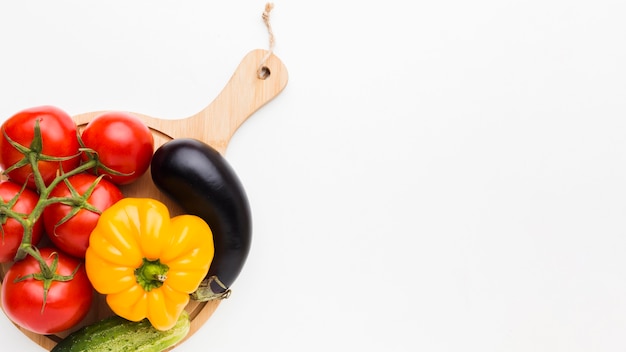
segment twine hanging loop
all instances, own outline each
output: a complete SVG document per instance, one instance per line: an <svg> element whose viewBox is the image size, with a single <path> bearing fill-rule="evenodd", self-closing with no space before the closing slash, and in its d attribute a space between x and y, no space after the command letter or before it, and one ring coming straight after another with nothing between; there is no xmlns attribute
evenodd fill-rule
<svg viewBox="0 0 626 352"><path fill-rule="evenodd" d="M267 61L272 54L274 49L275 43L274 33L273 32L270 21L270 13L274 7L274 3L267 3L264 11L262 15L263 21L267 28L269 36L269 49L266 53L261 62L257 70L257 74L258 78L263 80L268 78L270 74L269 68L265 65Z"/></svg>

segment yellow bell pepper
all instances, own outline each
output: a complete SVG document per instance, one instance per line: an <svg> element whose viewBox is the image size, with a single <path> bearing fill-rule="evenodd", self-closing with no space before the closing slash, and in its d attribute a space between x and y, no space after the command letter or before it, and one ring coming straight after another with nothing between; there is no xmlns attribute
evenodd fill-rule
<svg viewBox="0 0 626 352"><path fill-rule="evenodd" d="M181 215L170 219L169 211L165 205L155 200L146 198L124 198L103 212L90 238L90 243L86 253L85 262L87 274L95 289L101 294L105 294L107 303L115 314L132 321L139 321L146 317L157 330L167 330L173 327L189 300L189 294L195 291L207 273L214 255L214 249L212 232L206 222L197 216L189 215Z"/></svg>

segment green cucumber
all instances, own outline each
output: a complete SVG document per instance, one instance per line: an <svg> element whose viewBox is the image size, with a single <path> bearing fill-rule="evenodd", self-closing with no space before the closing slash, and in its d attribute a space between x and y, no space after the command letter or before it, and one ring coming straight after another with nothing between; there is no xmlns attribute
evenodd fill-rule
<svg viewBox="0 0 626 352"><path fill-rule="evenodd" d="M173 328L166 331L159 331L154 328L147 319L137 322L129 321L118 316L113 316L82 328L72 333L58 343L50 352L77 352L81 351L98 352L132 351L147 352L158 352L163 351L175 345L186 337L190 329L190 319L188 313L184 310Z"/></svg>

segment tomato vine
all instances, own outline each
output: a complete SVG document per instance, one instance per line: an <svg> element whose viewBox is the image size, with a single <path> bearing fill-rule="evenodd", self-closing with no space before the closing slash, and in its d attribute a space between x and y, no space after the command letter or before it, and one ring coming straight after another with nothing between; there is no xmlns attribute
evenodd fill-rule
<svg viewBox="0 0 626 352"><path fill-rule="evenodd" d="M86 256L92 232L104 212L124 197L118 186L136 181L149 167L154 147L154 139L148 127L134 115L118 112L107 112L93 118L86 126L79 128L68 114L54 106L41 106L22 110L5 121L0 127L0 169L3 177L0 181L0 262L6 264L0 295L1 305L7 316L18 326L39 334L54 334L71 328L87 315L90 309L95 287L88 276ZM49 242L39 243L45 233Z"/></svg>
<svg viewBox="0 0 626 352"><path fill-rule="evenodd" d="M14 258L15 262L23 260L28 254L38 261L42 273L33 274L28 277L44 281L44 304L47 290L52 281L67 281L72 279L74 275L55 275L57 260L53 261L53 265L48 265L32 242L33 227L42 215L45 208L55 203L71 204L78 209L86 209L93 212L99 212L96 208L89 205L87 199L102 177L98 177L87 192L81 196L74 191L70 197L51 197L52 191L62 182L67 182L68 178L95 168L102 168L112 173L116 172L101 164L97 157L90 157L76 168L66 171L62 169L60 162L73 158L79 158L81 153L88 153L94 155L93 151L83 145L77 151L76 155L65 157L56 157L43 154L43 142L39 120L35 120L33 139L29 146L22 145L10 138L6 131L2 130L3 136L11 146L23 154L24 158L2 171L7 176L11 171L30 165L39 200L30 214L24 214L13 211L12 207L26 187L27 183L23 185L22 190L12 199L7 202L0 202L0 219L13 218L22 225L23 229L22 241ZM45 183L38 166L40 161L59 162L59 168L56 176L49 184ZM20 277L20 281L26 279L27 277ZM61 221L67 221L69 217ZM72 190L71 185L67 185Z"/></svg>

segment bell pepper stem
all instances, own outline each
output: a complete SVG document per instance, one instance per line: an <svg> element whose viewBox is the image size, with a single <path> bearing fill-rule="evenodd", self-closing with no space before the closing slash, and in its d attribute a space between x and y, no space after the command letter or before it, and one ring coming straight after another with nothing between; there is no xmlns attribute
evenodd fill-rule
<svg viewBox="0 0 626 352"><path fill-rule="evenodd" d="M160 262L160 259L152 260L146 259L148 258L144 258L141 266L135 269L134 273L136 278L137 283L147 292L155 288L160 288L167 279L167 272L169 271L169 267L167 265Z"/></svg>

